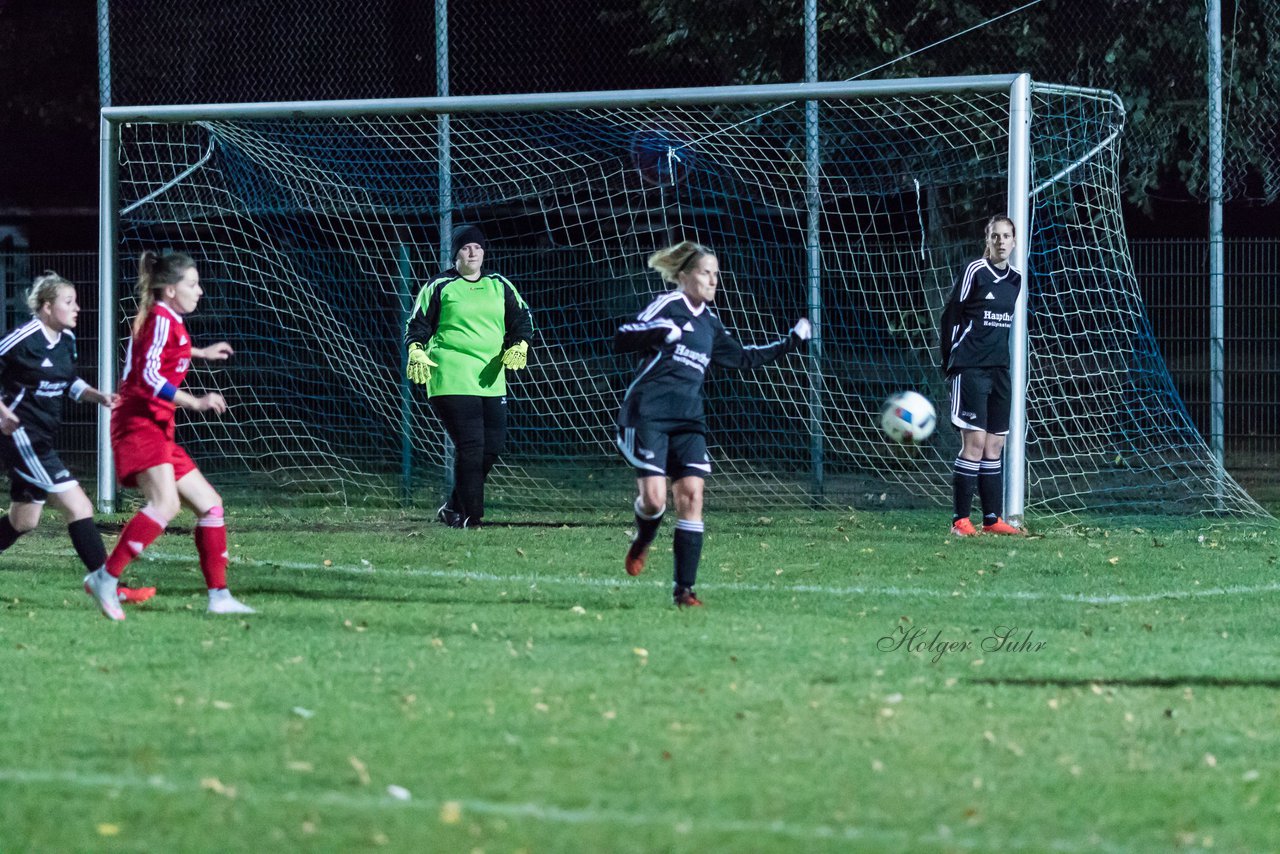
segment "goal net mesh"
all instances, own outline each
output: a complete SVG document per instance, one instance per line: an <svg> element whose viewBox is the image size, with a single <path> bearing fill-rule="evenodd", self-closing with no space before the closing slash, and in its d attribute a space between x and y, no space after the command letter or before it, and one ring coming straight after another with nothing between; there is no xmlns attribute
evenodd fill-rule
<svg viewBox="0 0 1280 854"><path fill-rule="evenodd" d="M533 310L537 330L527 370L509 375L509 440L487 490L493 504L534 509L591 508L626 500L633 475L613 449L613 420L637 363L611 353L611 333L667 287L644 265L649 252L687 237L714 248L723 272L716 310L743 343L763 343L784 333L802 315L819 321L813 347L753 373L711 372L706 387L714 484L707 496L719 506L899 506L948 502L957 435L947 424L946 388L937 368L937 320L956 273L981 253L983 223L1007 204L1009 101L1007 94L897 94L819 102L818 180L808 181L803 102L456 113L448 117L452 223L479 223L487 235L486 266L509 277ZM354 504L431 503L442 497L450 461L449 441L418 388L404 380L403 328L413 295L448 263L441 255L440 119L432 114L278 120L222 119L185 123L135 122L122 127L119 160L121 281L131 281L142 248L172 248L197 258L207 296L188 323L197 341L230 340L237 352L229 363L197 364L189 383L226 394L231 408L222 418L184 420L180 439L222 487L262 490L279 499ZM1261 509L1229 479L1222 480L1171 383L1139 298L1121 221L1118 173L1123 111L1107 94L1033 86L1027 466L1029 515L1104 510L1261 515ZM934 437L919 447L894 446L879 432L879 409L889 393L910 387L933 399L943 422ZM810 213L816 213L820 271L815 281L805 272ZM134 305L121 293L121 336Z"/></svg>

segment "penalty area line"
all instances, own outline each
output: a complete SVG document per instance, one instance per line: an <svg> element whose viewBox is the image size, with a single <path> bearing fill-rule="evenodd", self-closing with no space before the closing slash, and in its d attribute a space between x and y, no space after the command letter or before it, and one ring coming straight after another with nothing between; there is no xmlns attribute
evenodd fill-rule
<svg viewBox="0 0 1280 854"><path fill-rule="evenodd" d="M936 599L985 599L1058 602L1091 605L1117 605L1280 593L1280 581L1257 585L1240 585L1136 594L1115 594L1095 595L1036 591L959 589L946 590L898 586L782 584L770 585L731 581L720 582L707 578L705 586L710 589L749 593L810 594L845 597L856 596L875 596ZM541 584L603 588L622 588L632 586L668 587L669 581L657 579L647 581L613 578L519 574L504 575L486 572L419 568L377 568L371 565L345 566L293 561L269 561L234 556L232 563L253 567L363 575L386 574L447 580L518 584L536 586ZM189 556L147 551L142 557L171 561L189 560Z"/></svg>

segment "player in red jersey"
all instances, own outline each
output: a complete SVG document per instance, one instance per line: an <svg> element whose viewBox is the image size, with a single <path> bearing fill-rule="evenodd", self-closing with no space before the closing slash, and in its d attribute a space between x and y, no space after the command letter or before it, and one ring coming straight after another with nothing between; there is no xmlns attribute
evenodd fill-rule
<svg viewBox="0 0 1280 854"><path fill-rule="evenodd" d="M202 572L209 590L208 612L218 614L249 614L255 611L232 597L226 587L227 548L222 499L174 439L176 407L221 414L228 408L222 394L208 393L198 397L179 389L193 357L220 362L234 353L229 343L221 342L195 349L182 319L197 307L203 292L193 259L181 253L158 254L148 251L141 255L138 285L138 305L119 393L112 411L111 438L117 476L122 485L139 488L148 502L127 522L105 566L90 576L85 585L102 607L115 596L116 583L127 564L156 539L185 504L198 516L194 536Z"/></svg>

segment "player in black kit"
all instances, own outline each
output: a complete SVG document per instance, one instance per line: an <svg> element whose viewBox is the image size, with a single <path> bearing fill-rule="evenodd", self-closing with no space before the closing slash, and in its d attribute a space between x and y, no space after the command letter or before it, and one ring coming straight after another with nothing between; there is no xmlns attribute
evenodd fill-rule
<svg viewBox="0 0 1280 854"><path fill-rule="evenodd" d="M8 514L0 518L0 553L38 525L46 499L51 497L65 515L73 547L90 573L103 566L106 560L105 546L92 518L93 506L60 458L53 444L62 421L63 397L110 407L115 395L100 392L77 376L74 330L79 310L73 284L48 270L33 283L27 301L34 317L0 339L0 459L9 473L11 503ZM118 587L120 601L141 602L153 595L154 588L131 589Z"/></svg>
<svg viewBox="0 0 1280 854"><path fill-rule="evenodd" d="M978 533L970 519L974 490L978 490L983 513L982 533L1012 535L1026 533L1003 521L1003 488L1002 453L1009 428L1011 396L1009 342L1013 318L1022 283L1021 273L1008 264L1015 244L1015 224L1005 215L992 216L985 228L985 255L967 266L956 281L942 319L940 339L942 365L950 386L952 423L962 432L962 446L953 469L953 535L969 537Z"/></svg>
<svg viewBox="0 0 1280 854"><path fill-rule="evenodd" d="M627 390L618 418L617 446L626 460L635 468L639 495L635 503L637 533L625 557L625 570L633 576L641 573L666 508L667 478L671 479L678 518L674 535L674 603L680 606L701 606L693 590L701 552L704 528L702 513L704 479L710 474L702 389L709 364L736 369L757 368L790 353L811 337L810 321L800 318L787 337L765 346L743 346L728 332L711 307L720 280L717 256L697 243L686 241L657 252L648 259L648 266L678 288L653 300L635 319L619 328L613 341L616 351L645 353L646 359Z"/></svg>

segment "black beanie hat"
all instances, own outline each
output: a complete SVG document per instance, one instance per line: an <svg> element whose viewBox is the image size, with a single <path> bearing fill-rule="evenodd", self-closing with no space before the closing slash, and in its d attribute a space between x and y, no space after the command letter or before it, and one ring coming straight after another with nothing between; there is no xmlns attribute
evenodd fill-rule
<svg viewBox="0 0 1280 854"><path fill-rule="evenodd" d="M472 243L479 244L482 250L485 246L485 238L479 227L472 225L464 225L453 231L451 263L456 261L458 253L463 246Z"/></svg>

